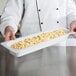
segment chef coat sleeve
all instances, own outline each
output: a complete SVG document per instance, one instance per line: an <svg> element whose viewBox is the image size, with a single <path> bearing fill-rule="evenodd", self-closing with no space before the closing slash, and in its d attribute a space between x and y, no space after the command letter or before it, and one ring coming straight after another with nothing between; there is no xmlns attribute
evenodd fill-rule
<svg viewBox="0 0 76 76"><path fill-rule="evenodd" d="M4 33L6 26L8 26L9 25L13 27L14 31L15 34L17 31L17 26L19 22L21 19L23 8L23 0L7 0L7 2L3 11L1 18L1 23L0 28L1 32L3 35L4 37Z"/></svg>
<svg viewBox="0 0 76 76"><path fill-rule="evenodd" d="M67 0L66 6L67 6L66 12L67 10L66 14L67 12L67 22L68 28L70 28L70 24L73 23L71 22L76 20L76 5L74 1L72 0Z"/></svg>

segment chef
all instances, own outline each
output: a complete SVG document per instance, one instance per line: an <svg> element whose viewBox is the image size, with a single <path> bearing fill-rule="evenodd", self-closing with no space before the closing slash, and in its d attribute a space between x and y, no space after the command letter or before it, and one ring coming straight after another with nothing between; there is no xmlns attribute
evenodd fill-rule
<svg viewBox="0 0 76 76"><path fill-rule="evenodd" d="M5 41L12 40L16 39L15 34L15 32L16 34L18 27L19 22L21 26L20 31L22 35L23 36L27 36L31 34L37 33L43 31L51 30L53 29L62 27L63 28L68 28L72 31L75 31L76 27L76 6L73 0L7 0L7 2L5 6L4 10L1 17L1 22L0 29L5 39ZM50 63L51 63L51 62L47 62L50 61L52 57L49 58L49 56L53 56L53 59L54 57L55 59L54 54L56 54L56 52L58 52L57 47L53 47L53 46L47 49L49 50L47 52L45 48L45 50L43 50L42 55L42 64L44 65ZM59 57L58 53L57 55L57 57ZM55 61L54 59L53 61L52 60L52 64L54 60ZM50 50L52 49L52 51L49 51ZM32 69L31 67L30 69ZM76 37L76 34L75 35ZM51 54L53 55L50 55Z"/></svg>
<svg viewBox="0 0 76 76"><path fill-rule="evenodd" d="M1 31L4 36L6 41L9 40L15 39L15 34L17 31L17 26L20 22L21 26L21 29L20 29L22 36L26 36L32 34L37 33L41 31L45 31L50 30L56 28L62 27L67 28L69 28L71 24L71 30L72 32L75 28L76 30L76 7L74 2L72 1L74 0L52 0L54 1L48 0L7 0L7 2L4 9L1 19L1 26L0 24Z"/></svg>

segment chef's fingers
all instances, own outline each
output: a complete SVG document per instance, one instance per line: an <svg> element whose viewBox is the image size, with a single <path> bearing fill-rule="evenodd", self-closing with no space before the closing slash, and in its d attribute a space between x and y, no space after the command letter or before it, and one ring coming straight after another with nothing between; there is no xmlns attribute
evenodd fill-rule
<svg viewBox="0 0 76 76"><path fill-rule="evenodd" d="M75 38L76 36L76 25L72 24L74 25L71 25L70 30L71 32L75 32L73 35Z"/></svg>
<svg viewBox="0 0 76 76"><path fill-rule="evenodd" d="M70 25L70 31L75 32L76 32L76 21L72 21L72 23Z"/></svg>
<svg viewBox="0 0 76 76"><path fill-rule="evenodd" d="M15 35L14 30L11 26L7 26L5 29L5 41L14 40L16 38Z"/></svg>
<svg viewBox="0 0 76 76"><path fill-rule="evenodd" d="M15 40L16 38L15 34L12 32L11 33L11 40Z"/></svg>
<svg viewBox="0 0 76 76"><path fill-rule="evenodd" d="M8 31L5 35L5 41L14 40L16 39L15 35L11 30L9 33Z"/></svg>
<svg viewBox="0 0 76 76"><path fill-rule="evenodd" d="M76 34L72 35L75 37L76 37Z"/></svg>
<svg viewBox="0 0 76 76"><path fill-rule="evenodd" d="M70 29L71 32L76 32L76 26L71 26Z"/></svg>
<svg viewBox="0 0 76 76"><path fill-rule="evenodd" d="M14 34L11 38L11 40L15 40L16 38Z"/></svg>
<svg viewBox="0 0 76 76"><path fill-rule="evenodd" d="M7 41L11 40L11 32L7 32L5 35L5 41Z"/></svg>

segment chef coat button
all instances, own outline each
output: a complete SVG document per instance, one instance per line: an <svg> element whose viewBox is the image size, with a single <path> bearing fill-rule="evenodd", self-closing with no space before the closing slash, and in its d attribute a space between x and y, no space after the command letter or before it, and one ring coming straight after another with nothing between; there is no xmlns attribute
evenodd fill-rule
<svg viewBox="0 0 76 76"><path fill-rule="evenodd" d="M40 23L43 24L43 22Z"/></svg>
<svg viewBox="0 0 76 76"><path fill-rule="evenodd" d="M56 8L56 10L59 10L59 8Z"/></svg>
<svg viewBox="0 0 76 76"><path fill-rule="evenodd" d="M59 21L56 22L59 23Z"/></svg>
<svg viewBox="0 0 76 76"><path fill-rule="evenodd" d="M37 10L40 12L41 10L42 9Z"/></svg>

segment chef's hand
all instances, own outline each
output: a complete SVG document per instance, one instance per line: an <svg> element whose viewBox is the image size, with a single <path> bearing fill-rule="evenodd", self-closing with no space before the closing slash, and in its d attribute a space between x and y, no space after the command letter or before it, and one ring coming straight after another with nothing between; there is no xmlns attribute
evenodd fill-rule
<svg viewBox="0 0 76 76"><path fill-rule="evenodd" d="M70 28L71 33L72 32L76 32L76 21L74 21L69 25L71 25ZM76 37L76 33L72 36Z"/></svg>
<svg viewBox="0 0 76 76"><path fill-rule="evenodd" d="M11 26L7 26L5 29L5 41L13 40L16 39L13 29Z"/></svg>

